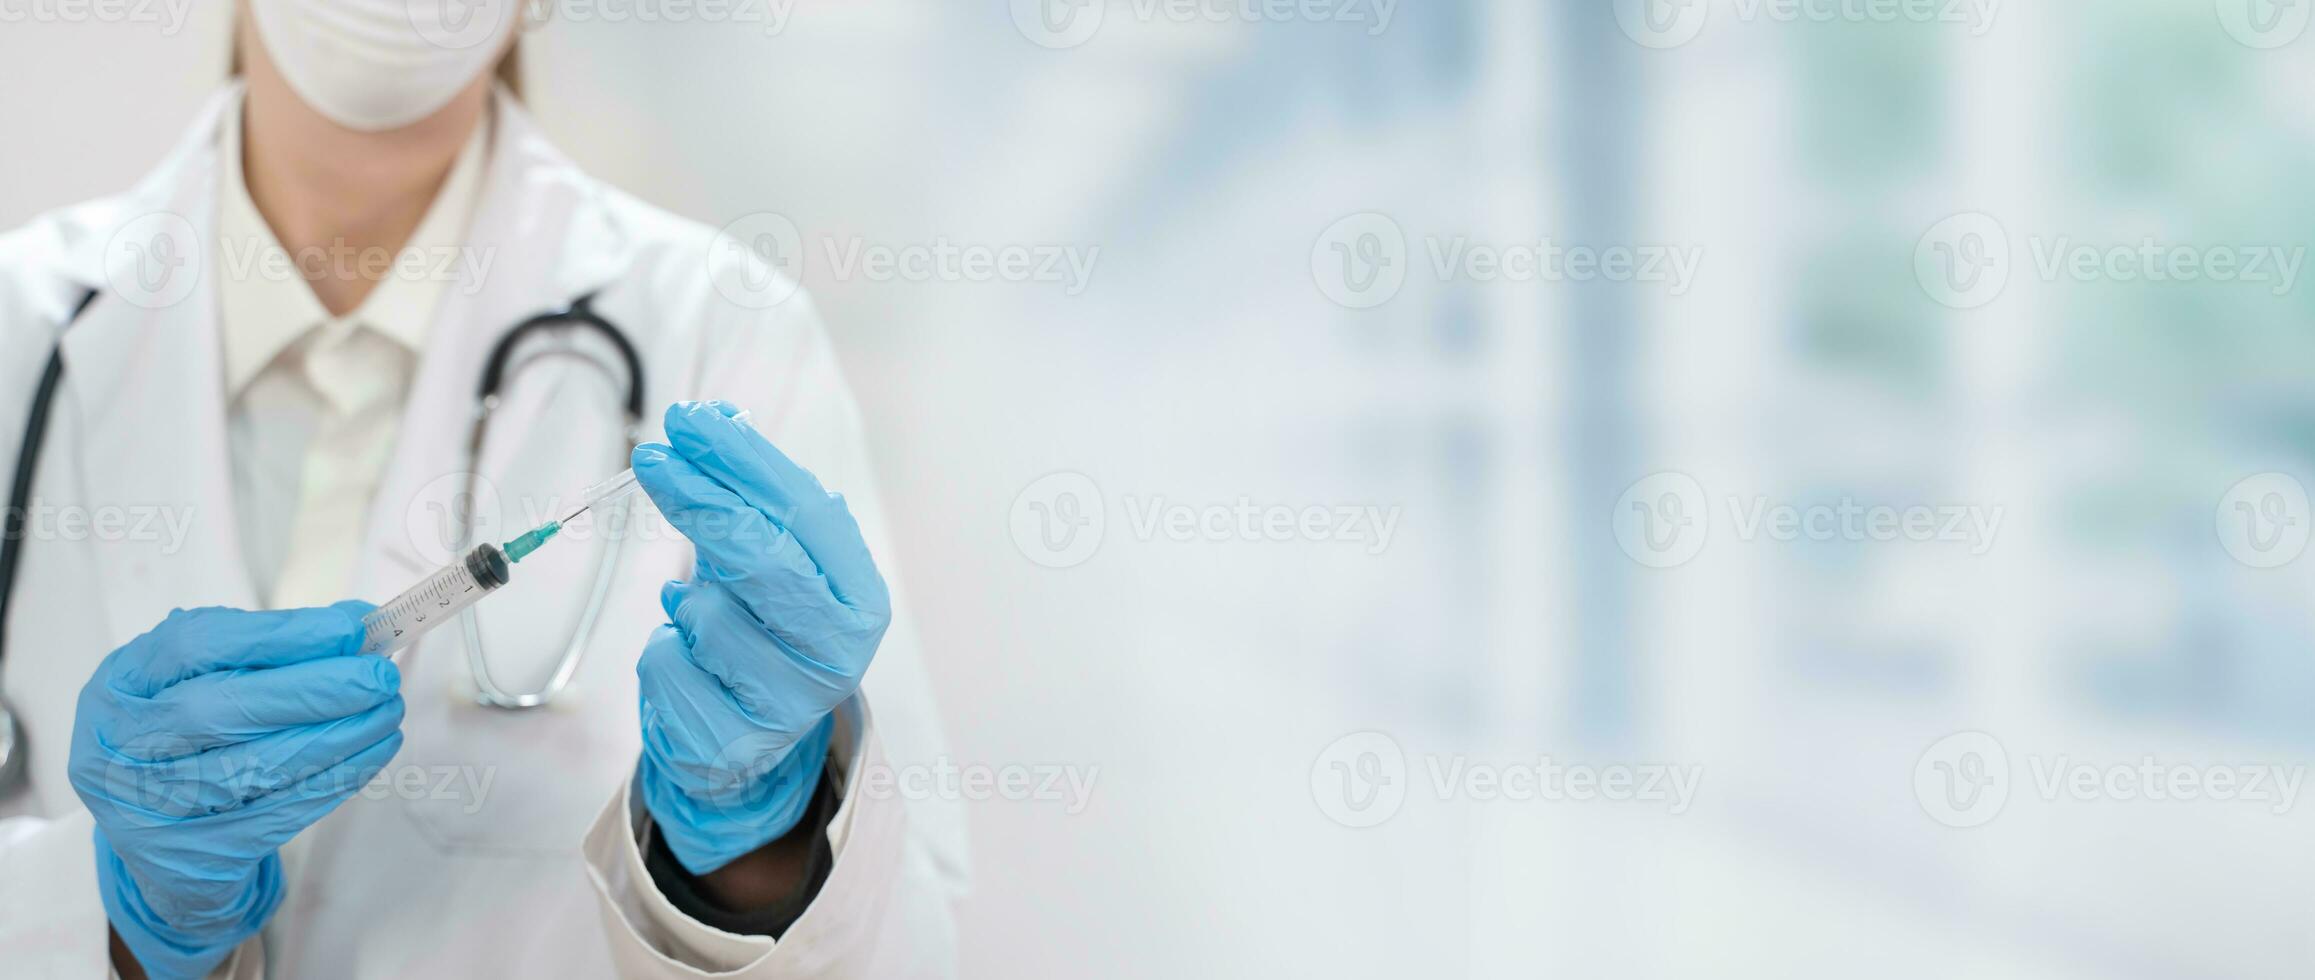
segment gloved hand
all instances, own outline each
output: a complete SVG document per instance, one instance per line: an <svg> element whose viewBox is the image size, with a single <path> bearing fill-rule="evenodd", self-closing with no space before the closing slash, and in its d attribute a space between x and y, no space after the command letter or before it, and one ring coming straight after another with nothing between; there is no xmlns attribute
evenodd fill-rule
<svg viewBox="0 0 2315 980"><path fill-rule="evenodd" d="M673 404L664 419L670 445L644 444L632 454L636 478L664 515L695 544L697 559L690 582L668 582L660 598L672 624L654 631L638 664L643 742L638 788L673 854L693 874L706 874L786 834L802 816L819 782L829 737L831 711L856 691L891 618L889 592L845 503L735 415L737 408L717 401Z"/></svg>
<svg viewBox="0 0 2315 980"><path fill-rule="evenodd" d="M359 789L399 751L403 710L398 669L385 658L358 656L366 603L344 602L331 607L267 613L218 608L173 611L161 624L106 656L79 695L68 765L70 783L94 817L99 888L112 926L151 977L201 977L265 923L283 897L279 847Z"/></svg>

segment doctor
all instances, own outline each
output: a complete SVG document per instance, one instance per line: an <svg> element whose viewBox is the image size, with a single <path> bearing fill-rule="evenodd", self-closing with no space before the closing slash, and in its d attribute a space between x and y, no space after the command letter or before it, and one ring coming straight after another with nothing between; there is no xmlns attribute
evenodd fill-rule
<svg viewBox="0 0 2315 980"><path fill-rule="evenodd" d="M896 599L855 409L810 304L747 249L590 180L554 150L496 75L511 79L519 12L466 22L443 0L243 0L235 33L242 78L215 96L168 159L127 193L51 214L0 238L0 464L19 458L30 489L0 636L0 693L22 724L26 777L0 786L0 974L15 977L907 977L952 973L951 904L965 880L961 824L953 805L897 798L898 774L937 758L938 732L925 671ZM464 541L526 526L576 489L631 464L663 519L550 542L464 628L435 629L396 664L354 654L363 612L454 558ZM497 352L507 356L478 439L475 392ZM499 688L548 694L535 711L483 704Z"/></svg>

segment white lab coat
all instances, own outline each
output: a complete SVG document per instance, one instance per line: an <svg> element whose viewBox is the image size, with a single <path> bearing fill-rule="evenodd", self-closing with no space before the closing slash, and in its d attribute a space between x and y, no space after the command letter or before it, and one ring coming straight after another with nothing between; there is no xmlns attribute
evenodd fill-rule
<svg viewBox="0 0 2315 980"><path fill-rule="evenodd" d="M286 977L902 977L953 973L952 904L966 880L961 815L955 804L898 798L862 773L931 764L941 747L928 678L908 619L895 620L860 695L842 709L832 772L843 774L843 806L830 827L834 869L809 910L780 941L721 933L676 912L653 886L637 847L649 818L627 791L639 744L634 661L661 614L657 586L688 569L689 545L661 524L646 526L619 563L608 606L572 687L552 708L510 713L473 704L464 643L454 626L435 631L405 660L406 743L389 772L286 848L287 899L262 936L238 950L221 973ZM36 378L73 303L92 286L100 297L63 337L65 372L36 485L36 524L19 573L0 685L28 730L30 786L0 803L1 976L104 977L108 928L94 885L90 822L64 773L76 694L100 659L177 607L258 605L239 554L223 424L214 279L179 302L148 309L119 295L137 257L115 234L155 211L182 217L206 248L191 271L208 278L246 270L215 248L215 137L230 91L215 99L166 162L128 193L51 214L0 238L0 466L12 465ZM449 559L442 518L463 468L478 379L489 348L516 323L585 295L639 347L646 375L645 436L658 439L658 410L672 400L715 396L751 407L760 430L849 500L889 577L893 569L854 406L815 315L801 294L762 311L726 300L710 277L764 272L744 249L713 246L713 230L660 212L581 174L502 93L489 169L468 242L488 274L447 289L416 376L397 447L369 518L354 594L380 602ZM543 338L509 385L478 469L499 495L500 531L540 515L552 498L625 466L614 385L565 337ZM519 567L514 584L479 607L493 676L515 691L544 681L587 590L595 541L580 537Z"/></svg>

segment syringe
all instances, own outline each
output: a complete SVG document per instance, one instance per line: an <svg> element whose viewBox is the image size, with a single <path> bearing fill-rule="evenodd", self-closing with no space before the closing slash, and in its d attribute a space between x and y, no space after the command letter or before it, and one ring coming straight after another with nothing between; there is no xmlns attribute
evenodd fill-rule
<svg viewBox="0 0 2315 980"><path fill-rule="evenodd" d="M511 565L530 555L568 524L598 507L621 500L640 488L632 467L581 491L578 506L561 518L547 522L507 542L503 550L490 544L479 545L461 560L443 568L364 618L365 637L361 653L391 656L416 640L421 633L451 618L510 581ZM742 411L734 419L745 422L750 413Z"/></svg>
<svg viewBox="0 0 2315 980"><path fill-rule="evenodd" d="M601 505L622 499L640 488L632 468L581 491L579 506L561 518L547 522L509 541L506 546L506 555L511 561L519 562L558 533L563 527Z"/></svg>
<svg viewBox="0 0 2315 980"><path fill-rule="evenodd" d="M446 621L510 581L511 564L528 556L566 525L596 507L622 499L639 488L631 469L581 491L579 506L559 520L550 521L508 542L504 548L487 544L476 547L461 560L443 568L363 618L365 637L361 653L391 656L417 639L423 632Z"/></svg>
<svg viewBox="0 0 2315 980"><path fill-rule="evenodd" d="M506 546L506 555L511 561L519 562L558 533L566 525L599 506L617 501L639 489L636 475L631 467L613 477L591 486L581 492L579 505L560 519L547 522L509 541ZM735 422L748 423L753 412L744 409L731 417Z"/></svg>
<svg viewBox="0 0 2315 980"><path fill-rule="evenodd" d="M433 627L447 621L511 579L508 557L495 545L483 544L470 551L462 561L452 563L364 617L365 635L360 652L391 657Z"/></svg>

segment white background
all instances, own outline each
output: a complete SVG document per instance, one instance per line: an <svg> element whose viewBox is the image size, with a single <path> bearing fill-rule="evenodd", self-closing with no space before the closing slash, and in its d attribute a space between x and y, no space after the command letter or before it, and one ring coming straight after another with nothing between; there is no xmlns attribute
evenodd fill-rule
<svg viewBox="0 0 2315 980"><path fill-rule="evenodd" d="M803 229L806 270L863 404L957 761L1099 768L1093 804L969 803L977 883L959 924L968 976L2304 976L2309 960L2306 819L2235 806L2042 802L2019 785L2031 758L2300 764L2305 726L2238 723L2242 702L2179 692L2259 687L2291 718L2306 683L2302 565L2260 578L2227 561L2210 523L2232 481L2307 458L2294 443L2246 445L2225 420L2052 411L2049 394L2129 357L2117 332L2065 348L2066 284L2016 282L1997 304L1968 314L1937 306L1907 278L1921 231L1957 211L1997 209L2014 227L2212 229L2143 187L2091 184L2132 147L2069 141L2075 69L2118 22L2233 102L2190 87L2170 115L2119 109L2117 127L2154 148L2211 147L2304 128L2302 54L2258 55L2224 37L2205 4L2101 6L2107 13L2009 11L1989 35L1900 26L1827 42L1807 25L1733 22L1724 3L1697 41L1665 52L1634 45L1607 16L1519 0L1406 3L1379 38L1359 24L1146 23L1121 0L1091 43L1060 52L1029 43L1001 4L804 0L776 36L756 24L549 22L527 41L535 112L583 166L653 202L711 224L776 210ZM177 35L148 24L0 25L0 225L128 184L166 147L224 69L225 4L209 0ZM1895 503L2002 505L2009 525L1994 552L1736 541L1718 498L1702 556L1669 570L1631 563L1617 545L1617 494L1646 475L1687 472L1714 493L1801 502L1828 486ZM1580 241L1701 247L1705 273L1684 296L1647 284L1438 282L1425 247L1458 237L1503 244ZM1704 766L1694 808L1435 798L1426 759L1529 764L1546 753L1564 761ZM821 242L903 245L935 241L1101 249L1091 287L841 278ZM1152 504L1239 502L1397 509L1396 536L1380 555L1355 542L1140 540L1130 518ZM1915 798L1915 763L1943 735L1986 728L2008 748L2009 809L1980 829L1942 827ZM1331 223L1360 212L1387 213L1412 239L1407 288L1371 311L1328 302L1311 255ZM1062 470L1091 477L1106 503L1103 545L1082 565L1043 568L1014 541L1015 495ZM1341 827L1311 780L1337 737L1381 731L1403 750L1405 805L1378 828ZM2145 529L2092 529L2072 489L2151 471L2174 479ZM1916 326L1884 374L1823 369L1822 321ZM2229 370L2154 358L2148 375L2113 374L2117 403L2176 389L2196 404L2230 394ZM2081 678L2105 650L2184 664L2153 686L2155 711ZM1851 85L1834 50L1869 75L1924 49L1927 109ZM1897 274L1891 290L1812 264L1821 251ZM2189 184L2259 195L2256 173ZM2296 295L2258 312L2303 325ZM1863 225L1870 247L1825 246ZM2282 651L2244 666L2242 643ZM2279 222L2260 241L2304 240ZM2218 447L2179 463L2178 443Z"/></svg>

